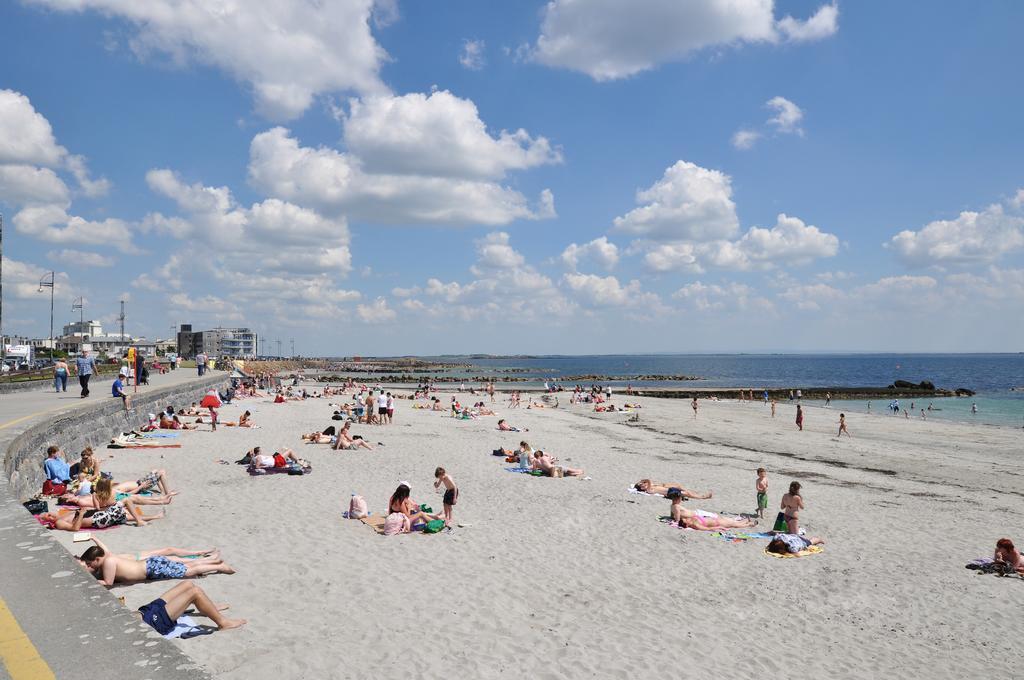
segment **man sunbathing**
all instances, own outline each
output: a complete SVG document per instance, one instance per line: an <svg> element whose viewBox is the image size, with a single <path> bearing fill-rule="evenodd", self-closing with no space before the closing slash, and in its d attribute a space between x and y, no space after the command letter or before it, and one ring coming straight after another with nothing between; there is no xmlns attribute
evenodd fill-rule
<svg viewBox="0 0 1024 680"><path fill-rule="evenodd" d="M719 516L701 511L690 510L682 505L682 495L678 489L672 489L667 496L672 502L670 511L672 519L677 522L680 527L704 531L714 531L722 529L745 528L756 526L756 521L747 518L737 519Z"/></svg>
<svg viewBox="0 0 1024 680"><path fill-rule="evenodd" d="M227 619L220 612L229 608L226 604L218 605L213 603L203 590L192 582L184 582L176 585L157 599L139 608L143 621L155 629L160 635L167 635L175 629L177 620L193 605L199 613L211 619L219 629L228 629L241 627L248 622L243 619Z"/></svg>
<svg viewBox="0 0 1024 680"><path fill-rule="evenodd" d="M251 464L255 469L286 468L292 462L304 467L308 464L297 456L291 449L284 449L279 452L275 452L274 456L262 455L260 447L255 447L249 454L251 457Z"/></svg>
<svg viewBox="0 0 1024 680"><path fill-rule="evenodd" d="M557 459L547 455L544 451L539 450L534 452L534 455L531 467L536 470L540 470L547 476L555 476L554 468L556 467ZM562 474L565 476L581 476L585 473L583 469L570 468L562 466Z"/></svg>
<svg viewBox="0 0 1024 680"><path fill-rule="evenodd" d="M711 492L702 493L688 489L677 483L656 482L649 479L642 479L633 486L636 490L649 494L667 496L672 489L678 489L685 498L698 499L709 499L713 497Z"/></svg>
<svg viewBox="0 0 1024 680"><path fill-rule="evenodd" d="M135 482L121 482L114 485L113 490L118 493L139 494L158 487L163 495L168 496L176 495L178 493L169 490L166 480L166 473L164 469L155 469Z"/></svg>
<svg viewBox="0 0 1024 680"><path fill-rule="evenodd" d="M215 573L234 574L234 570L222 561L215 550L191 550L175 548L168 548L131 554L114 554L93 535L95 545L87 549L78 560L106 586L111 586L116 582L135 582L187 578Z"/></svg>
<svg viewBox="0 0 1024 680"><path fill-rule="evenodd" d="M528 432L529 430L525 428L520 429L520 428L509 425L505 419L500 419L497 424L497 428L499 431L520 432Z"/></svg>
<svg viewBox="0 0 1024 680"><path fill-rule="evenodd" d="M362 438L357 439L349 434L351 422L347 421L338 432L334 446L334 450L355 450L359 448L363 448L367 450L373 450L372 446Z"/></svg>

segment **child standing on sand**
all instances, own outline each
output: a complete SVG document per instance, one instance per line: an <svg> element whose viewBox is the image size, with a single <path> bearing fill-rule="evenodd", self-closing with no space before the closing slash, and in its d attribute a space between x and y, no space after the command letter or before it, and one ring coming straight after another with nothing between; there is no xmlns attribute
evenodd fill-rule
<svg viewBox="0 0 1024 680"><path fill-rule="evenodd" d="M446 527L451 528L452 508L457 503L458 497L458 488L442 466L435 469L435 480L434 486L436 490L443 484L446 490L443 497L444 519Z"/></svg>
<svg viewBox="0 0 1024 680"><path fill-rule="evenodd" d="M698 405L698 401L696 396L694 396L692 400L691 406L693 410L694 418L695 419L697 419Z"/></svg>
<svg viewBox="0 0 1024 680"><path fill-rule="evenodd" d="M798 428L801 432L803 429L803 412L802 407L798 402L796 413L796 419L795 421Z"/></svg>
<svg viewBox="0 0 1024 680"><path fill-rule="evenodd" d="M757 512L758 517L763 519L765 511L768 505L768 480L765 468L757 468L756 492Z"/></svg>
<svg viewBox="0 0 1024 680"><path fill-rule="evenodd" d="M773 397L771 400L771 417L774 418L776 413L776 406L777 402Z"/></svg>

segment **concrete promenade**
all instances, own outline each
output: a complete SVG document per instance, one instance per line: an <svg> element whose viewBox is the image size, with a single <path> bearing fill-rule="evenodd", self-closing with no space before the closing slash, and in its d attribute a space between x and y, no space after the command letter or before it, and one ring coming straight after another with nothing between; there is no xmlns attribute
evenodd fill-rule
<svg viewBox="0 0 1024 680"><path fill-rule="evenodd" d="M45 680L49 678L78 678L101 677L170 679L207 678L207 674L171 643L162 638L77 565L73 559L24 508L5 474L0 475L0 590L0 680ZM0 458L5 457L17 438L30 429L92 409L99 410L110 405L112 376L96 380L90 385L91 397L80 399L77 380L69 380L68 391L59 395L51 390L32 390L0 395ZM140 399L176 388L187 389L193 382L198 390L201 382L195 369L183 369L150 377L150 385L137 388ZM207 372L225 377L224 372ZM141 408L137 417L145 418ZM70 458L78 452L68 450ZM40 451L40 465L45 452Z"/></svg>

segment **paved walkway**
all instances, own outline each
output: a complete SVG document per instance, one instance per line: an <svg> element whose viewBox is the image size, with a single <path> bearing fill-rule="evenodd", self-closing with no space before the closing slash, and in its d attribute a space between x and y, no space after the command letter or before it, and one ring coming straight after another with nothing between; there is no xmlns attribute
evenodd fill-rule
<svg viewBox="0 0 1024 680"><path fill-rule="evenodd" d="M80 388L76 377L69 379L67 392L55 393L52 389L46 390L36 389L4 394L0 394L0 431L24 423L24 428L30 425L29 420L52 412L94 404L98 401L111 398L110 391L114 376L93 376L90 386L90 396L84 399L80 398ZM163 375L150 375L150 385L138 386L138 393L143 393L148 390L181 384L198 377L196 368L171 371ZM133 385L125 389L130 394L134 394L137 387Z"/></svg>
<svg viewBox="0 0 1024 680"><path fill-rule="evenodd" d="M0 474L0 675L0 680L47 680L55 678L197 679L209 677L175 646L165 641L73 562L73 558L28 514L12 493L7 479ZM92 383L90 398L80 399L77 380L69 381L68 392L57 394L50 390L31 390L0 395L0 457L6 455L8 447L19 434L57 412L94 406L109 398L113 376L107 376ZM183 369L149 377L151 385L138 387L138 393L183 384L197 378L196 369ZM135 385L126 390L134 394Z"/></svg>

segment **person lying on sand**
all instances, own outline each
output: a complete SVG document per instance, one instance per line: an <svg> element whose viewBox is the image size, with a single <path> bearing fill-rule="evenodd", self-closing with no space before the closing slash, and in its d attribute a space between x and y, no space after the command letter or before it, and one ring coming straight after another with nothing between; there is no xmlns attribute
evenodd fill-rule
<svg viewBox="0 0 1024 680"><path fill-rule="evenodd" d="M170 429L177 430L196 430L197 426L194 424L185 423L178 415L173 415ZM201 422L201 419L198 421Z"/></svg>
<svg viewBox="0 0 1024 680"><path fill-rule="evenodd" d="M176 548L167 548L130 554L114 554L93 535L95 545L87 549L78 559L86 569L107 586L120 582L135 582L187 578L215 573L234 574L234 570L220 559L219 554L213 550L191 550Z"/></svg>
<svg viewBox="0 0 1024 680"><path fill-rule="evenodd" d="M389 501L388 508L389 515L395 513L401 513L409 519L410 525L428 522L432 520L441 519L439 516L427 514L420 509L420 505L414 503L410 497L410 488L407 484L401 483L391 497Z"/></svg>
<svg viewBox="0 0 1024 680"><path fill-rule="evenodd" d="M336 440L334 444L334 450L355 450L359 448L363 448L367 450L373 450L372 446L362 438L356 438L350 434L350 428L351 422L347 421L338 432Z"/></svg>
<svg viewBox="0 0 1024 680"><path fill-rule="evenodd" d="M129 501L117 503L101 510L87 510L80 508L73 512L69 510L43 513L38 516L40 522L48 528L69 531L78 531L82 529L102 529L125 524L131 519L138 526L145 526L148 522L165 517L163 511L154 515L146 516Z"/></svg>
<svg viewBox="0 0 1024 680"><path fill-rule="evenodd" d="M724 517L701 511L693 511L682 505L682 496L676 491L668 497L672 500L671 511L671 517L681 527L704 531L716 531L721 529L746 528L756 526L756 521L745 518L734 518Z"/></svg>
<svg viewBox="0 0 1024 680"><path fill-rule="evenodd" d="M142 478L134 482L121 482L114 485L113 490L117 493L139 494L148 490L159 488L162 495L169 496L177 495L177 492L171 491L166 480L166 473L164 469L154 469Z"/></svg>
<svg viewBox="0 0 1024 680"><path fill-rule="evenodd" d="M794 534L786 534L785 533L775 535L765 550L772 553L781 555L798 553L804 550L811 545L819 545L824 543L823 539L817 537L807 538Z"/></svg>
<svg viewBox="0 0 1024 680"><path fill-rule="evenodd" d="M539 450L534 452L532 465L532 469L540 470L547 476L555 476L555 470L557 459L546 454L545 452ZM563 476L583 476L584 470L561 466Z"/></svg>
<svg viewBox="0 0 1024 680"><path fill-rule="evenodd" d="M220 613L230 607L225 604L214 604L202 589L193 582L184 582L176 585L160 597L138 609L143 621L152 627L161 635L167 635L175 629L177 619L193 606L201 614L211 619L218 628L223 630L241 627L248 622L244 619L228 619Z"/></svg>
<svg viewBox="0 0 1024 680"><path fill-rule="evenodd" d="M110 479L102 478L95 484L92 494L78 496L67 494L60 497L60 503L67 505L75 505L81 508L99 510L113 505L117 499ZM130 501L137 505L166 505L171 503L172 497L178 493L173 491L171 494L162 496L147 496L129 495L123 500Z"/></svg>
<svg viewBox="0 0 1024 680"><path fill-rule="evenodd" d="M289 461L304 466L306 463L296 456L292 450L286 448L272 455L261 455L261 447L255 447L249 454L251 457L251 466L257 469L266 469L278 467L288 467Z"/></svg>
<svg viewBox="0 0 1024 680"><path fill-rule="evenodd" d="M699 492L685 488L682 484L674 483L657 482L650 479L640 479L634 486L635 489L644 493L666 496L673 489L679 490L684 497L694 499L712 499L712 492Z"/></svg>
<svg viewBox="0 0 1024 680"><path fill-rule="evenodd" d="M527 432L530 431L526 428L521 428L510 426L505 419L500 419L497 424L497 429L501 431L520 432Z"/></svg>
<svg viewBox="0 0 1024 680"><path fill-rule="evenodd" d="M313 444L330 444L334 442L335 438L333 435L322 432L314 432L302 435L302 441Z"/></svg>
<svg viewBox="0 0 1024 680"><path fill-rule="evenodd" d="M1024 577L1024 559L1018 549L1016 549L1012 541L1008 538L1002 538L997 541L993 559L995 563L1014 570Z"/></svg>

